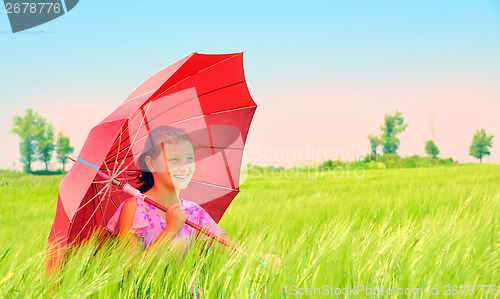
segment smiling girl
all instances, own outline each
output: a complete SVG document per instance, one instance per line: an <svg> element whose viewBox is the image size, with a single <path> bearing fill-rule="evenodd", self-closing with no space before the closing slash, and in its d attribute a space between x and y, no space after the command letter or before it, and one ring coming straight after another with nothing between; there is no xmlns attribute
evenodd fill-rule
<svg viewBox="0 0 500 299"><path fill-rule="evenodd" d="M132 240L134 246L142 243L143 249L148 252L157 246L160 242L169 241L174 245L179 244L187 249L190 240L198 236L203 240L212 239L185 224L187 219L207 229L214 234L227 241L233 242L204 209L194 202L179 198L180 190L186 189L192 178L195 170L194 153L194 147L191 140L184 131L168 126L160 126L151 131L146 142L144 150L138 160L140 172L138 178L141 185L137 189L151 199L167 208L166 213L140 199L133 197L123 201L108 223L107 228L122 239L129 231L135 234ZM225 247L215 242L219 248Z"/></svg>

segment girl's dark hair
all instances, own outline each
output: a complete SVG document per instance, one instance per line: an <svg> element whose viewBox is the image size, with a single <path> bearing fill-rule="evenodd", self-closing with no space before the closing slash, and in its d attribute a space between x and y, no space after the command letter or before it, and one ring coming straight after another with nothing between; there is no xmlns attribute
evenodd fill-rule
<svg viewBox="0 0 500 299"><path fill-rule="evenodd" d="M143 193L151 189L154 185L154 178L145 161L146 156L157 157L161 151L161 143L165 142L170 143L177 143L182 140L189 141L193 146L193 142L184 130L168 126L161 126L152 130L148 135L144 149L141 154L138 161L139 171L137 178L140 185L137 189L142 193Z"/></svg>

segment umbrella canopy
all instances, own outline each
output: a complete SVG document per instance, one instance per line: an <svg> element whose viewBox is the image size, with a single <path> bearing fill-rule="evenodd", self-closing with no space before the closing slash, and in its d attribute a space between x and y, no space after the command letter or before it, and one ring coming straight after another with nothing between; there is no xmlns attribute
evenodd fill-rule
<svg viewBox="0 0 500 299"><path fill-rule="evenodd" d="M250 96L244 77L242 53L211 55L193 53L161 71L143 83L112 113L91 130L78 157L79 163L75 163L60 184L55 219L48 238L47 255L47 272L51 272L54 266L60 267L64 253L71 244L77 244L89 238L91 234L104 228L122 202L131 196L96 174L101 171L111 178L138 188L137 174L139 169L138 159L147 144L148 133L159 126L171 126L182 130L191 138L195 151L196 171L187 188L180 191L179 197L200 204L217 223L239 190L239 177L243 152L250 124L257 106Z"/></svg>

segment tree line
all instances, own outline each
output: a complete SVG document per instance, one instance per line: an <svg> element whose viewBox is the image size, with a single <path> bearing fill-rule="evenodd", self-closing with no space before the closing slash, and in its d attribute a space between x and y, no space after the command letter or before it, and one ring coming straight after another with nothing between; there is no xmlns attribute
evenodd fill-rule
<svg viewBox="0 0 500 299"><path fill-rule="evenodd" d="M31 169L32 163L38 160L45 164L45 171L48 171L48 165L52 158L54 150L56 151L56 158L62 164L64 173L67 160L67 156L73 152L74 148L70 146L70 139L60 131L55 139L54 136L54 126L46 121L44 117L35 112L32 108L27 108L24 116L15 116L13 120L13 125L10 132L20 137L19 149L22 163L25 172L31 173ZM397 154L400 145L399 134L405 131L408 126L404 121L404 118L400 112L396 111L394 115L386 113L384 119L384 123L380 127L381 133L379 136L369 135L368 138L370 143L372 155L378 156L377 148L382 147L382 154ZM482 158L490 154L490 149L493 145L492 140L494 135L488 135L484 129L479 129L473 136L472 142L469 147L469 154L482 162ZM426 155L436 159L440 152L433 139L426 141L424 148Z"/></svg>
<svg viewBox="0 0 500 299"><path fill-rule="evenodd" d="M48 171L48 166L53 156L54 150L56 151L56 157L63 167L63 173L65 170L65 165L67 161L67 156L73 152L74 148L70 146L70 139L64 135L62 131L59 131L56 138L54 136L54 126L48 122L44 117L40 115L31 108L27 108L25 112L24 116L15 116L13 119L13 126L9 132L19 136L20 140L19 146L20 158L24 171L28 173L32 172L31 168L34 161L39 161L45 163L45 171Z"/></svg>
<svg viewBox="0 0 500 299"><path fill-rule="evenodd" d="M386 113L384 119L384 124L380 128L382 132L380 136L375 136L371 134L368 137L371 148L371 152L373 155L377 155L377 148L381 145L383 154L396 154L400 144L399 138L396 136L406 130L409 124L405 124L403 116L400 112L396 111L394 115ZM469 148L469 155L470 155L480 160L482 164L482 158L490 154L490 149L493 145L492 140L494 136L492 135L488 135L484 129L482 128L475 133ZM432 139L425 142L425 147L424 147L426 155L435 159L439 154L439 150L434 141Z"/></svg>

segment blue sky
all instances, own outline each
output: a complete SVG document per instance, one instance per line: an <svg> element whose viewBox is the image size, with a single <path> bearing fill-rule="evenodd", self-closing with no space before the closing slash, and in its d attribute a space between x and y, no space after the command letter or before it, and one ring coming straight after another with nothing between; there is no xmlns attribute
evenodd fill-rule
<svg viewBox="0 0 500 299"><path fill-rule="evenodd" d="M91 128L115 109L133 89L153 74L192 52L209 53L225 53L245 51L244 59L247 81L254 100L259 104L249 137L247 159L259 164L293 165L292 157L281 158L279 153L285 149L326 149L330 152L369 149L367 134L377 134L385 112L402 111L410 127L401 136L400 155L423 154L424 141L431 138L427 119L431 116L436 119L435 140L444 157L451 156L461 161L475 161L468 154L468 146L476 129L483 127L498 140L486 162L500 163L500 122L496 121L500 107L500 1L272 1L231 2L227 1L81 1L74 9L58 19L23 32L12 34L6 13L0 16L1 71L0 76L0 110L2 114L0 136L5 143L0 150L0 169L19 165L18 138L8 133L14 115L21 114L28 107L32 107L70 137L77 153ZM312 160L313 150L307 150L303 160ZM265 158L263 153L266 149L274 154Z"/></svg>

